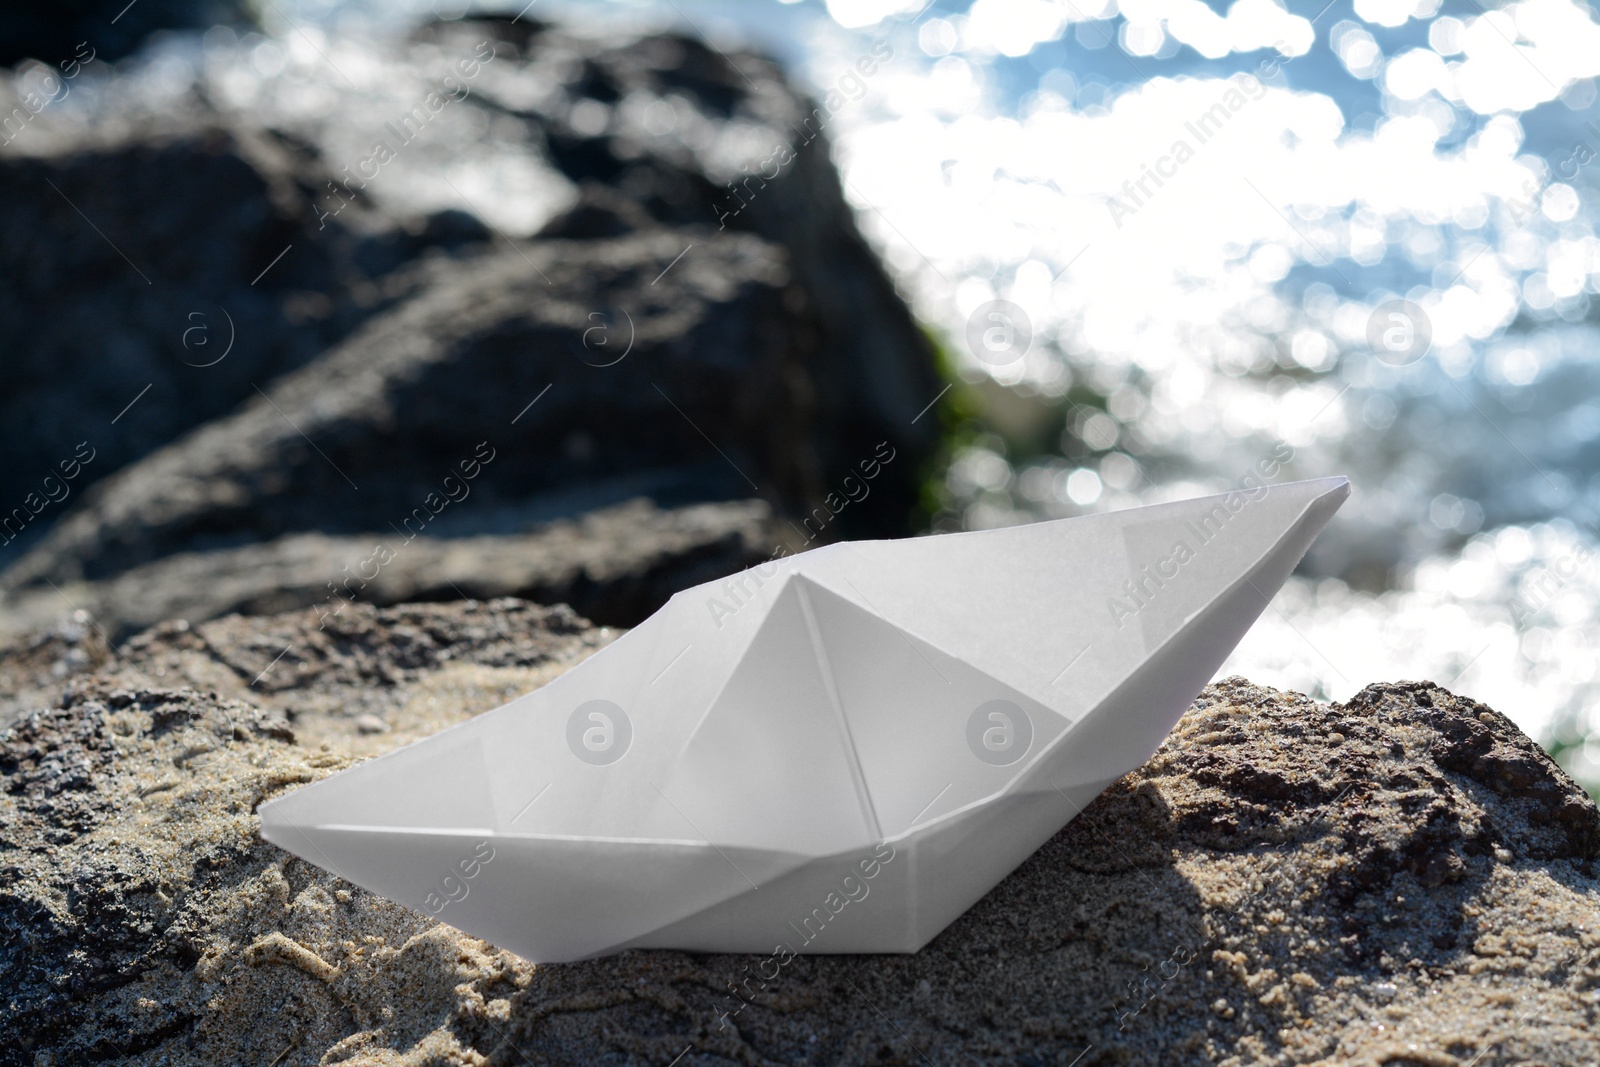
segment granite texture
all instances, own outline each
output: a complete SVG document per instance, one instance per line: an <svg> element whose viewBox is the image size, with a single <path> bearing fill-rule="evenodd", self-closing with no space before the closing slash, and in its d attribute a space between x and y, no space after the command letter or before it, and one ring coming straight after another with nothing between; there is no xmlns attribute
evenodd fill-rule
<svg viewBox="0 0 1600 1067"><path fill-rule="evenodd" d="M1581 790L1502 714L1427 683L1374 684L1340 706L1229 679L1205 689L1156 756L1112 787L924 950L912 956L799 957L762 984L759 958L652 951L569 965L537 966L353 887L261 841L254 809L265 799L450 724L544 682L614 637L565 609L508 600L351 609L322 626L317 611L161 625L113 651L98 648L62 694L48 654L13 662L7 684L59 691L0 737L0 890L0 1064L621 1064L982 1064L1298 1064L1411 1067L1599 1062L1600 814Z"/></svg>

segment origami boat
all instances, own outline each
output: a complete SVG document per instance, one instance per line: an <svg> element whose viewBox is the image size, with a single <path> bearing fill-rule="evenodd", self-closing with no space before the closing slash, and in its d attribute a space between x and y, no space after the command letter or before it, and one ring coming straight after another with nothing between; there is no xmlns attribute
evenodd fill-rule
<svg viewBox="0 0 1600 1067"><path fill-rule="evenodd" d="M750 953L916 952L1061 828L1110 783L1147 760L1269 601L1350 490L1343 478L1254 487L1219 496L991 531L829 545L681 592L648 620L550 684L439 734L262 805L262 836L311 863L537 962L572 961L639 947Z"/></svg>

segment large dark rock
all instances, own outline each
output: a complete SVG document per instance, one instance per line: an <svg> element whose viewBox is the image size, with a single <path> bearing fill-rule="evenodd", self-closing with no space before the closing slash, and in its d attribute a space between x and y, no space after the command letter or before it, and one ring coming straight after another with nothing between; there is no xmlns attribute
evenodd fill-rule
<svg viewBox="0 0 1600 1067"><path fill-rule="evenodd" d="M796 339L806 322L786 301L788 278L776 248L746 234L718 242L651 285L682 247L674 233L649 232L604 240L551 242L440 265L418 296L376 318L341 346L186 437L105 480L4 578L11 587L101 578L179 551L225 547L300 531L456 534L505 531L507 512L560 492L580 511L644 491L671 503L766 493L792 507L805 499L817 476L808 440L810 404L795 388L804 363ZM619 318L630 308L633 352L613 366L591 366L583 340L596 308Z"/></svg>
<svg viewBox="0 0 1600 1067"><path fill-rule="evenodd" d="M0 226L13 267L0 274L0 326L17 355L0 362L0 449L14 460L0 476L0 501L23 534L0 546L0 588L15 593L107 578L179 553L223 550L301 532L368 533L436 508L448 476L492 451L467 500L449 504L429 535L498 535L643 495L664 506L759 495L792 521L800 540L904 533L936 438L936 418L917 418L940 392L930 347L858 232L808 105L762 57L720 54L686 38L596 43L523 18L435 24L402 53L361 53L384 77L356 88L337 63L367 45L331 44L328 65L266 79L205 53L196 87L153 108L150 87L128 74L103 87L95 110L68 123L64 105L45 109L0 157ZM504 195L462 192L466 165L519 174ZM94 453L57 503L43 480L81 445ZM789 161L769 179L749 177L781 145ZM363 168L377 140L396 147L395 160ZM220 364L198 367L220 353L231 316L236 347ZM338 575L305 574L297 585L317 587Z"/></svg>
<svg viewBox="0 0 1600 1067"><path fill-rule="evenodd" d="M312 211L312 165L286 141L265 131L153 122L129 136L51 141L44 129L23 129L8 150L41 144L40 156L0 153L0 454L0 563L11 562L96 481L209 418L223 415L272 378L307 363L376 310L416 286L396 270L398 256L377 256L344 227L317 229ZM35 122L55 117L48 109Z"/></svg>

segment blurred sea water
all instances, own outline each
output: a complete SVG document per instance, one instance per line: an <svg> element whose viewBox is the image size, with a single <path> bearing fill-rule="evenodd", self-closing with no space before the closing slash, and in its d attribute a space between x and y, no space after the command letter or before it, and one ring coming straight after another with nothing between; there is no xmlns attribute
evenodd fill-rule
<svg viewBox="0 0 1600 1067"><path fill-rule="evenodd" d="M828 126L848 196L909 301L943 345L955 385L944 399L951 444L947 473L928 495L934 529L972 529L1119 508L1227 489L1271 457L1275 479L1349 474L1355 493L1302 567L1221 672L1343 700L1369 681L1428 678L1508 713L1592 789L1600 787L1600 583L1594 558L1600 502L1600 248L1595 229L1600 150L1600 26L1592 9L1571 0L1525 0L1495 8L1436 0L1340 0L1283 6L1270 0L643 0L537 1L522 11L611 35L677 26L729 49L746 42L780 56L834 113ZM232 63L243 46L258 79L338 53L338 42L399 37L416 19L466 13L457 0L392 4L289 0L263 9L269 36L225 43ZM394 182L394 194L485 213L507 232L529 232L562 194L539 186L536 165L496 157L453 182ZM181 48L144 56L148 79L181 78ZM465 166L477 131L464 130L437 151Z"/></svg>
<svg viewBox="0 0 1600 1067"><path fill-rule="evenodd" d="M1356 492L1309 561L1222 670L1340 700L1370 681L1427 677L1506 711L1592 787L1600 782L1600 693L1595 528L1600 492L1600 351L1591 304L1600 279L1593 206L1600 133L1593 77L1600 72L1600 28L1588 7L1565 0L1527 0L1492 11L1430 0L1361 0L1285 8L1265 0L1106 0L1099 8L1066 0L996 0L902 7L888 0L819 4L803 66L822 90L862 46L829 25L894 42L898 57L844 113L838 152L848 191L919 313L943 334L970 389L971 414L940 495L940 528L976 528L1162 500L1235 486L1264 458L1293 455L1278 477L1350 474ZM970 317L997 299L1020 307L1033 336L1026 350L1001 334L998 353L971 344Z"/></svg>

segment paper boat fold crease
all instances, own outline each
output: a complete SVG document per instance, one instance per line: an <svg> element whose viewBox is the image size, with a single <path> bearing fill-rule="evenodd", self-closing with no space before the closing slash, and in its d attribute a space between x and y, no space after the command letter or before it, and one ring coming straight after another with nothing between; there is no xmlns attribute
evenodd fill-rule
<svg viewBox="0 0 1600 1067"><path fill-rule="evenodd" d="M1349 492L1345 478L1330 478L998 530L825 546L681 592L647 621L549 684L448 730L262 805L262 836L314 865L540 963L576 960L637 948L763 953L915 952L1060 829L1109 784L1146 761L1261 612Z"/></svg>

